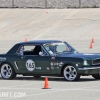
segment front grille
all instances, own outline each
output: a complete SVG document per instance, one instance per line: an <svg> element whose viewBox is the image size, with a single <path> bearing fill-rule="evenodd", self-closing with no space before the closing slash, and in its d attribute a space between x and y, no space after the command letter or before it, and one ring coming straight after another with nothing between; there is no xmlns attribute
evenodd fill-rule
<svg viewBox="0 0 100 100"><path fill-rule="evenodd" d="M92 65L99 65L100 63L100 59L95 59L94 61L93 59Z"/></svg>

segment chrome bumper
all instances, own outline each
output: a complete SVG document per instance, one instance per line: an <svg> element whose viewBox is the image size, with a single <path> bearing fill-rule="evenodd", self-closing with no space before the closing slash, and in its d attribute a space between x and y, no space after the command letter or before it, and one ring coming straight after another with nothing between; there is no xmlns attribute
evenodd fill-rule
<svg viewBox="0 0 100 100"><path fill-rule="evenodd" d="M78 70L87 70L96 69L100 69L100 67L97 67L93 66L95 67L90 67L78 68Z"/></svg>

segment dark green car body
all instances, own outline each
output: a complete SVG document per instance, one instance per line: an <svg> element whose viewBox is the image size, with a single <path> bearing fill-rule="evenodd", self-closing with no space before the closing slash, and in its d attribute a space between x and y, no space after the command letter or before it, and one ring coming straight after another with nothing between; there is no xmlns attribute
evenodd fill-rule
<svg viewBox="0 0 100 100"><path fill-rule="evenodd" d="M16 74L28 75L37 76L43 76L47 75L56 76L61 76L63 75L63 71L65 67L65 66L69 66L69 65L74 67L79 75L89 75L98 74L100 71L100 54L87 54L79 53L72 47L67 43L65 42L68 47L71 48L71 52L58 54L56 55L50 55L50 54L45 48L43 45L44 44L59 42L63 42L59 40L33 40L35 41L22 42L15 45L5 54L1 54L0 57L0 66L1 66L6 63L12 66ZM41 47L46 53L46 55L42 55L42 56L38 54L36 55L32 54L31 51L23 51L23 54L20 54L19 51L20 50L22 46L41 46ZM40 52L39 50L38 53Z"/></svg>

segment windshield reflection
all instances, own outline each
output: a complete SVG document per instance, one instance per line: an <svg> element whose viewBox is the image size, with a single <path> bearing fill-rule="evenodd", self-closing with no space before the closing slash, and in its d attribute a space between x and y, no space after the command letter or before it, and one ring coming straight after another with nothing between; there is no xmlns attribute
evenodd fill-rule
<svg viewBox="0 0 100 100"><path fill-rule="evenodd" d="M47 43L43 45L47 51L48 51L50 55L55 55L65 53L76 53L77 51L67 43L65 42L54 42L50 43Z"/></svg>

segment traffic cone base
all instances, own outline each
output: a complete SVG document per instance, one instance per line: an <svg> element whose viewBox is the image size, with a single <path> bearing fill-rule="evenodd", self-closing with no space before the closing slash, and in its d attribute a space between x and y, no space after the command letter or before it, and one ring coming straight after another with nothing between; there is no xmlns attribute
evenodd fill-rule
<svg viewBox="0 0 100 100"><path fill-rule="evenodd" d="M41 88L44 89L52 89L50 88Z"/></svg>
<svg viewBox="0 0 100 100"><path fill-rule="evenodd" d="M48 78L45 78L44 88L41 89L50 89L49 86L48 82Z"/></svg>
<svg viewBox="0 0 100 100"><path fill-rule="evenodd" d="M93 46L91 42L90 44L90 48L93 48Z"/></svg>

